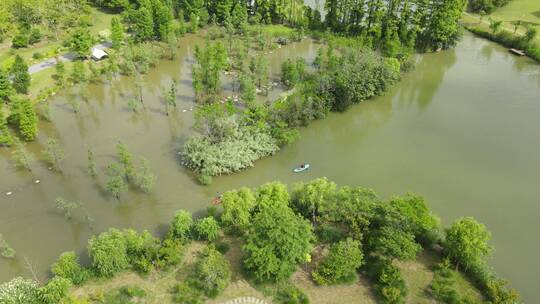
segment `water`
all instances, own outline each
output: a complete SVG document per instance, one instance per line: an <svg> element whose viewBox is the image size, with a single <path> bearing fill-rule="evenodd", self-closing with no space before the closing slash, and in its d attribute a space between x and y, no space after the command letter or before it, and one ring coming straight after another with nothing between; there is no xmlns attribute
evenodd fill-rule
<svg viewBox="0 0 540 304"><path fill-rule="evenodd" d="M63 94L55 98L53 105L54 123L43 123L38 141L27 146L38 160L47 136L59 138L67 153L63 175L50 173L41 160L33 161L33 174L13 169L9 161L10 150L0 150L0 211L0 231L18 252L18 258L12 261L0 260L0 282L21 274L28 275L24 261L26 256L44 277L48 267L61 252L71 250L84 253L88 236L111 227L132 227L162 234L174 211L183 208L200 214L218 192L245 185L255 186L267 181L278 180L288 183L325 176L341 184L360 185L373 188L384 197L411 191L424 195L430 205L446 224L461 216L473 216L486 224L493 234L492 244L496 249L491 263L498 273L510 280L528 303L540 297L540 293L530 275L540 271L536 258L540 245L529 234L540 229L536 216L539 212L540 182L540 68L528 59L514 57L501 47L466 34L455 50L419 56L417 67L385 96L361 104L342 114L334 114L301 130L301 139L272 157L258 161L255 168L234 175L216 178L210 187L199 186L190 173L178 164L177 153L191 131L193 99L190 74L194 44L202 40L196 36L184 37L177 61L164 61L146 77L145 100L149 108L143 113L135 115L127 110L126 101L133 93L132 79L121 78L110 85L89 85L89 102L81 102L81 114L75 115L67 103L75 94ZM114 159L114 146L121 139L135 155L146 157L159 178L155 190L149 195L134 191L124 194L120 202L109 197L103 189L105 178L91 179L86 173L86 145L93 146L100 171ZM314 57L317 45L308 40L268 54L275 77L283 58L294 56ZM167 118L160 99L162 87L168 86L173 77L180 79L179 112ZM84 209L76 210L72 221L67 221L54 209L56 196L84 203ZM292 174L291 168L308 161L312 167L305 174ZM96 220L93 232L84 221L85 212ZM14 191L12 196L4 196L5 191Z"/></svg>

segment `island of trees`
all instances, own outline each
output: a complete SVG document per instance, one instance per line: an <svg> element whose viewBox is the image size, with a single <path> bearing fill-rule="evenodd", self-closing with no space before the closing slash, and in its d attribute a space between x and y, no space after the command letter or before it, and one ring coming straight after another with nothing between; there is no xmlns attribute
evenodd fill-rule
<svg viewBox="0 0 540 304"><path fill-rule="evenodd" d="M189 212L181 210L174 214L166 235L159 239L146 231L140 233L130 229L120 230L112 228L91 238L88 243L89 265L82 265L74 252L63 253L51 267L53 277L46 283L39 283L30 279L16 278L0 286L0 302L8 304L61 303L131 303L130 299L142 299L151 291L135 284L112 290L107 294L92 294L91 289L85 293L85 285L106 282L123 273L135 272L146 278L175 275L161 299L171 299L176 303L202 303L205 299L217 297L230 285L232 271L231 262L223 255L231 248L227 241L232 239L241 244L241 262L245 277L255 288L263 290L278 303L309 303L309 298L289 280L301 265L310 265L312 281L318 285L353 284L361 276L369 279L377 299L382 303L405 303L408 295L408 286L396 263L416 259L420 252L427 251L440 257L442 262L436 266L431 284L425 291L431 298L441 303L480 303L482 299L468 297L457 289L456 276L463 272L489 303L519 303L518 295L490 270L485 261L493 250L489 244L490 234L484 225L469 217L461 218L442 231L438 218L430 211L422 197L412 194L383 200L372 190L360 187L339 186L324 178L294 185L290 193L285 184L277 182L267 183L255 189L243 188L223 193L221 208L210 207L206 217L195 219ZM202 247L192 268L181 268L186 252L193 241Z"/></svg>

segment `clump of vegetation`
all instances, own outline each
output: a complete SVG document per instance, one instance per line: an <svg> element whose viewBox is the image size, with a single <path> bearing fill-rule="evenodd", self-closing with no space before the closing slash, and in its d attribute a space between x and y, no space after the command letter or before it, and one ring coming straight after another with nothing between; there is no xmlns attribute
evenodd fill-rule
<svg viewBox="0 0 540 304"><path fill-rule="evenodd" d="M194 230L196 237L200 240L207 240L211 242L215 241L219 236L220 228L219 224L214 217L209 216L204 218L197 221L194 226Z"/></svg>
<svg viewBox="0 0 540 304"><path fill-rule="evenodd" d="M389 260L373 258L373 260L368 260L366 263L368 277L375 283L375 290L382 302L390 304L405 303L407 292L407 287L399 269L390 262Z"/></svg>
<svg viewBox="0 0 540 304"><path fill-rule="evenodd" d="M74 251L62 253L55 263L51 266L51 270L52 274L58 277L64 278L70 281L74 285L80 285L86 281L89 278L90 274L88 270L84 268L79 264L79 260Z"/></svg>
<svg viewBox="0 0 540 304"><path fill-rule="evenodd" d="M343 283L350 283L356 279L356 272L363 262L363 254L360 248L360 242L349 238L331 246L329 253L312 274L314 280L317 284L324 285Z"/></svg>
<svg viewBox="0 0 540 304"><path fill-rule="evenodd" d="M456 281L455 274L450 268L450 264L449 260L444 260L443 262L437 265L434 273L434 277L432 282L429 288L429 292L431 293L434 298L442 303L446 303L450 304L455 303L460 303L461 301L460 296L455 287Z"/></svg>
<svg viewBox="0 0 540 304"><path fill-rule="evenodd" d="M13 248L12 249L4 238L2 234L0 234L0 255L5 258L9 258L10 259L15 257L16 253L16 252Z"/></svg>
<svg viewBox="0 0 540 304"><path fill-rule="evenodd" d="M220 252L216 250L213 246L208 246L202 253L196 266L193 278L195 286L197 286L199 290L202 290L205 295L211 298L215 297L222 293L229 284L231 276L231 272L229 263Z"/></svg>
<svg viewBox="0 0 540 304"><path fill-rule="evenodd" d="M61 166L61 162L64 160L65 156L64 152L57 140L55 138L49 137L47 140L45 149L42 152L45 158L51 167L51 169L58 172L62 172Z"/></svg>
<svg viewBox="0 0 540 304"><path fill-rule="evenodd" d="M56 207L59 211L63 213L65 219L70 220L72 217L72 211L80 207L80 203L68 201L61 197L60 197L56 199Z"/></svg>

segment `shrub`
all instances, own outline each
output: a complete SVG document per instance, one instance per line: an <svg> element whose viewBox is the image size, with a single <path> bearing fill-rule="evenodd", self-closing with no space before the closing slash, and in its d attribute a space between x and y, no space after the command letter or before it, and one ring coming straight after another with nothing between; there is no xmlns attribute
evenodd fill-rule
<svg viewBox="0 0 540 304"><path fill-rule="evenodd" d="M231 276L231 272L229 262L212 246L206 248L196 266L195 273L195 284L209 297L215 297L222 293L229 283Z"/></svg>
<svg viewBox="0 0 540 304"><path fill-rule="evenodd" d="M434 273L434 277L432 282L429 287L429 291L434 298L442 303L453 304L457 304L461 303L460 296L455 287L456 281L455 277L455 273L450 269L450 265L449 260L444 260L442 263L438 264Z"/></svg>
<svg viewBox="0 0 540 304"><path fill-rule="evenodd" d="M373 258L366 263L368 277L375 283L375 291L383 303L394 304L398 304L405 303L405 299L407 294L407 288L404 279L402 278L400 270L388 260L377 258Z"/></svg>
<svg viewBox="0 0 540 304"><path fill-rule="evenodd" d="M191 213L184 210L180 210L175 213L173 220L170 225L168 234L169 238L178 239L184 242L189 239L189 234L193 221Z"/></svg>
<svg viewBox="0 0 540 304"><path fill-rule="evenodd" d="M44 57L42 53L38 52L34 52L36 53L33 53L32 57L37 60L39 60L43 58Z"/></svg>
<svg viewBox="0 0 540 304"><path fill-rule="evenodd" d="M317 284L324 285L349 282L355 281L356 275L356 271L361 265L363 261L363 254L360 248L360 242L349 238L331 246L328 256L320 263L312 274L314 280Z"/></svg>
<svg viewBox="0 0 540 304"><path fill-rule="evenodd" d="M320 243L333 243L338 242L344 238L345 236L344 232L340 229L332 225L328 224L323 224L316 227L315 232L317 238Z"/></svg>
<svg viewBox="0 0 540 304"><path fill-rule="evenodd" d="M33 28L35 29L32 29L28 38L28 43L30 44L34 44L40 41L42 37L42 33L41 32L38 28Z"/></svg>
<svg viewBox="0 0 540 304"><path fill-rule="evenodd" d="M29 43L29 38L27 35L23 34L19 34L15 36L14 36L12 40L12 47L17 49L27 47Z"/></svg>
<svg viewBox="0 0 540 304"><path fill-rule="evenodd" d="M217 242L215 245L217 251L218 251L222 254L224 254L228 252L230 248L230 245L228 243L224 242Z"/></svg>
<svg viewBox="0 0 540 304"><path fill-rule="evenodd" d="M55 276L63 278L70 280L73 285L79 285L83 283L90 276L87 270L80 266L78 259L74 251L66 252L61 254L57 261L51 266L51 271Z"/></svg>
<svg viewBox="0 0 540 304"><path fill-rule="evenodd" d="M92 261L92 266L98 277L111 277L117 273L128 268L129 264L129 260L127 253L126 243L122 232L113 228L96 236L92 237L89 241L88 248L89 255Z"/></svg>
<svg viewBox="0 0 540 304"><path fill-rule="evenodd" d="M162 243L158 251L158 256L157 263L158 267L166 269L167 268L179 264L182 260L184 253L184 247L181 241L177 239L173 239L167 238Z"/></svg>
<svg viewBox="0 0 540 304"><path fill-rule="evenodd" d="M310 303L309 299L306 294L302 292L299 288L290 283L286 283L284 284L280 284L274 298L277 303L288 304L308 304Z"/></svg>
<svg viewBox="0 0 540 304"><path fill-rule="evenodd" d="M126 246L126 253L130 264L137 272L147 273L151 270L153 263L158 258L159 240L151 235L147 230L140 234L133 230L129 229L122 232Z"/></svg>
<svg viewBox="0 0 540 304"><path fill-rule="evenodd" d="M244 232L249 225L251 217L250 211L255 207L255 197L251 189L244 187L237 190L225 192L221 197L221 204L223 208L223 212L221 219L223 225L234 231L240 232Z"/></svg>
<svg viewBox="0 0 540 304"><path fill-rule="evenodd" d="M173 299L175 303L186 304L203 304L202 294L200 290L190 285L186 281L177 285L174 289L173 295Z"/></svg>
<svg viewBox="0 0 540 304"><path fill-rule="evenodd" d="M19 277L17 277L8 282L0 284L0 303L5 304L41 304L39 296L39 289L37 283L31 280L26 279Z"/></svg>
<svg viewBox="0 0 540 304"><path fill-rule="evenodd" d="M55 304L60 303L60 301L66 297L68 291L72 284L70 280L65 278L59 277L55 277L46 284L46 285L40 288L40 297L43 303L48 304Z"/></svg>
<svg viewBox="0 0 540 304"><path fill-rule="evenodd" d="M206 217L197 221L194 227L194 231L198 239L201 240L215 241L219 236L220 227L218 222L216 221L214 217Z"/></svg>

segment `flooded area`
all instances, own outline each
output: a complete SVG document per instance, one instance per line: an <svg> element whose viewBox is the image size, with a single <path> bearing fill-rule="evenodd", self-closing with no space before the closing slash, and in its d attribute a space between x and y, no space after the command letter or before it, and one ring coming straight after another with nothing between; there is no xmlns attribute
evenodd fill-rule
<svg viewBox="0 0 540 304"><path fill-rule="evenodd" d="M145 76L144 100L147 108L139 113L130 112L126 101L135 95L134 79L120 76L110 84L92 84L60 94L52 99L52 123L41 122L39 140L26 146L34 157L31 173L13 168L10 149L0 149L0 232L18 254L15 260L0 259L0 282L18 275L29 275L24 258L33 263L43 277L49 266L62 251L74 250L84 253L88 237L109 227L130 227L163 233L175 210L186 209L200 215L217 193L244 185L255 186L275 179L288 183L325 176L340 184L359 185L373 188L384 197L412 191L423 195L445 225L460 216L474 216L492 231L495 250L492 265L501 276L510 280L528 303L540 297L531 274L540 273L540 263L536 263L536 254L540 249L540 243L531 240L530 233L540 231L540 223L536 218L540 211L540 66L527 59L512 56L503 48L467 34L454 50L418 56L416 69L410 73L386 95L353 107L346 113L334 114L300 131L300 139L274 156L258 161L255 167L234 175L215 178L212 186L200 186L189 171L180 165L178 153L190 133L193 122L194 94L191 82L191 66L195 44L203 44L203 38L193 35L182 38L177 60L163 60ZM149 195L133 189L123 194L119 202L105 192L104 168L115 160L115 146L120 141L124 142L135 156L147 158L158 179L156 186ZM273 79L278 79L281 63L287 58L301 56L311 63L319 46L307 39L267 53ZM57 138L65 150L66 158L62 165L63 175L48 170L40 152L48 136ZM171 116L166 115L161 92L174 79L178 79L178 109ZM76 210L71 221L66 221L54 206L57 196L81 203L82 207ZM87 147L94 149L99 172L96 180L87 174ZM312 169L302 174L293 174L291 168L308 161ZM69 104L74 99L80 99L81 111L76 115ZM277 88L268 98L274 99L281 91ZM96 220L90 226L85 219L86 215Z"/></svg>

